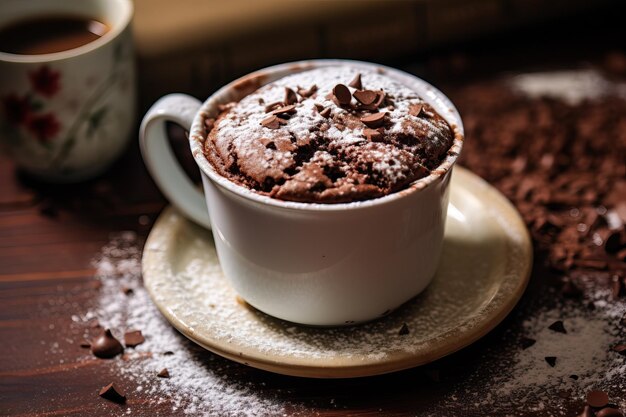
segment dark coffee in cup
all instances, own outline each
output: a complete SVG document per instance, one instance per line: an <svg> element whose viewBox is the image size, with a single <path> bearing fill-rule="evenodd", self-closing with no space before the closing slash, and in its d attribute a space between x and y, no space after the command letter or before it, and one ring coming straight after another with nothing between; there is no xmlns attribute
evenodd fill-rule
<svg viewBox="0 0 626 417"><path fill-rule="evenodd" d="M76 48L94 41L109 31L109 26L101 21L87 17L66 15L68 16L58 15L60 16L42 16L14 22L0 29L0 52L24 55L36 55L60 52Z"/></svg>

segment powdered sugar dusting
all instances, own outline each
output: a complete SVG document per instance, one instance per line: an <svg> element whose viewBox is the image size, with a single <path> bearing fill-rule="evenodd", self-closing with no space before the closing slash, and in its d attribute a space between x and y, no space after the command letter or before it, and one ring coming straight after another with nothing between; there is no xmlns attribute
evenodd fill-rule
<svg viewBox="0 0 626 417"><path fill-rule="evenodd" d="M126 349L125 357L114 359L122 379L133 381L137 390L126 394L131 399L138 393L149 398L149 403L156 404L166 403L173 404L172 411L182 411L190 415L251 416L275 416L284 414L285 401L263 394L259 386L252 389L252 382L238 381L227 376L237 365L213 355L201 355L203 349L195 346L178 333L161 315L154 306L141 281L141 248L143 243L133 232L125 232L113 237L109 244L104 247L95 263L97 269L96 276L102 283L97 306L86 314L73 317L73 321L84 322L96 317L103 326L112 328L114 334L119 338L127 330L141 330L146 339L144 343L133 349ZM170 375L169 379L156 378L156 374L163 368L168 368ZM121 290L126 287L134 289L132 295L127 295Z"/></svg>

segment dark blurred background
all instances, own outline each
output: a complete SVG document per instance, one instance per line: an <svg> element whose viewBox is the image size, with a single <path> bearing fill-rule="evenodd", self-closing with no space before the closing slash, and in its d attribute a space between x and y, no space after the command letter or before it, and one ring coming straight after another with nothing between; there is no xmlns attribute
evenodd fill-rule
<svg viewBox="0 0 626 417"><path fill-rule="evenodd" d="M169 92L185 92L203 99L218 87L250 71L274 64L309 58L347 58L367 60L405 68L435 83L462 81L477 77L490 77L499 72L557 68L591 60L619 69L624 65L626 2L618 0L407 0L328 1L322 0L274 0L260 1L238 0L221 1L207 0L136 0L135 30L139 62L141 109L145 110L157 98Z"/></svg>

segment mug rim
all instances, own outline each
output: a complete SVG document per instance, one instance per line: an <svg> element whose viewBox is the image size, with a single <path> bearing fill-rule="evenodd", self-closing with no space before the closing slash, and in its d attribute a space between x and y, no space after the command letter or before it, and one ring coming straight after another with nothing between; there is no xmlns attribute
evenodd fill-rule
<svg viewBox="0 0 626 417"><path fill-rule="evenodd" d="M363 61L343 59L314 59L291 62L267 67L243 76L223 86L206 99L194 116L188 139L194 160L204 175L222 188L240 197L260 204L279 208L303 211L343 211L350 209L368 208L392 202L425 189L430 185L445 177L452 169L462 149L464 140L464 128L460 114L449 98L438 89L415 75L384 65ZM215 115L218 104L225 104L234 100L223 100L234 91L239 91L254 85L254 90L274 81L274 79L262 82L269 74L284 73L280 78L308 70L336 65L347 65L383 72L406 84L409 79L413 83L419 84L426 94L420 93L420 97L435 108L440 115L447 121L454 133L454 140L443 161L427 176L414 181L401 190L375 198L344 203L316 203L281 200L262 194L234 182L218 173L204 154L204 120ZM242 95L239 100L251 93L251 91Z"/></svg>
<svg viewBox="0 0 626 417"><path fill-rule="evenodd" d="M15 63L48 63L72 58L89 53L102 47L116 39L131 23L134 12L134 3L130 0L115 0L117 4L111 4L109 0L104 2L110 4L110 7L121 6L123 15L119 24L111 25L111 29L99 38L78 47L62 51L44 54L17 54L0 51L0 61Z"/></svg>

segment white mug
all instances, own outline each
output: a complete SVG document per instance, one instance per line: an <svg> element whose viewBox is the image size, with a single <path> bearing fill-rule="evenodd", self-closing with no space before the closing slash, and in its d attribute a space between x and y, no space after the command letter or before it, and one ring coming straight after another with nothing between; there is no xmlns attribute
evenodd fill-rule
<svg viewBox="0 0 626 417"><path fill-rule="evenodd" d="M343 325L368 321L387 314L418 294L431 282L437 268L441 251L448 201L448 187L452 169L463 144L463 129L460 116L452 104L441 92L417 77L395 69L365 62L341 60L312 60L274 66L253 73L226 85L202 103L189 96L178 94L168 95L157 101L144 117L141 127L140 140L143 157L153 177L163 192L176 207L193 221L212 230L220 263L224 273L240 296L255 308L278 318L307 325ZM203 153L206 131L204 119L216 116L218 105L239 100L263 85L299 71L333 65L348 65L358 68L382 71L388 76L412 88L450 123L456 133L454 143L443 163L428 176L416 181L403 190L376 199L340 204L325 204L284 201L259 194L218 174ZM189 131L190 149L201 172L204 196L196 189L175 159L168 145L165 132L165 121L176 122Z"/></svg>
<svg viewBox="0 0 626 417"><path fill-rule="evenodd" d="M104 171L122 152L132 136L135 121L136 105L135 68L131 24L134 4L129 0L3 0L0 15L0 27L31 19L61 16L78 16L97 20L109 25L109 30L98 39L75 48L53 53L33 55L15 54L0 50L0 141L12 156L20 168L41 179L53 182L73 182L90 178Z"/></svg>

